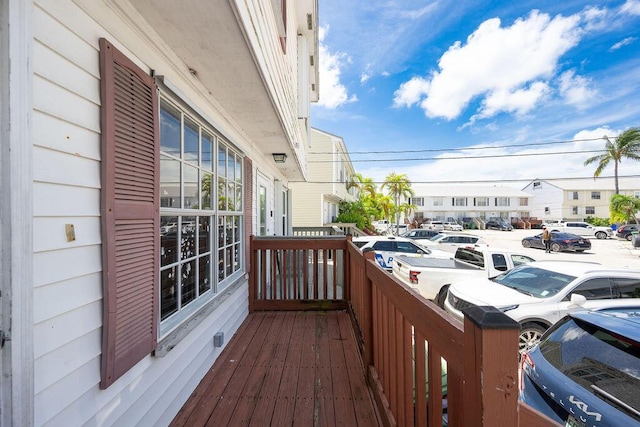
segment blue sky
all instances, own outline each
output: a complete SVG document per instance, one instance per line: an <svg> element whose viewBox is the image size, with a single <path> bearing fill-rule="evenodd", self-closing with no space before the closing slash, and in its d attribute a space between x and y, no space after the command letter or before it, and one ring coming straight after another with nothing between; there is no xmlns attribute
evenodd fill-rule
<svg viewBox="0 0 640 427"><path fill-rule="evenodd" d="M603 135L613 136L630 127L640 127L640 0L596 1L532 1L320 0L320 101L312 107L312 127L343 137L357 172L381 182L391 172L406 173L412 182L484 180L521 180L523 188L532 178L557 178L593 176L594 166L582 166L585 159L604 147ZM640 162L624 162L619 175L640 175ZM613 175L612 165L602 175Z"/></svg>

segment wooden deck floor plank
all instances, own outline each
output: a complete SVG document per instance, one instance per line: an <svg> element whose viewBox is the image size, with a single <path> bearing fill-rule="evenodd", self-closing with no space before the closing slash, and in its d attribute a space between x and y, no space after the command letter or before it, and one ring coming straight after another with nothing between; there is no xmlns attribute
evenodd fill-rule
<svg viewBox="0 0 640 427"><path fill-rule="evenodd" d="M236 362L245 353L264 318L265 313L257 313L254 316L250 316L241 326L204 377L171 423L171 426L200 426L205 424L218 401L218 399L227 383L232 376L237 366Z"/></svg>
<svg viewBox="0 0 640 427"><path fill-rule="evenodd" d="M299 375L297 386L293 424L295 426L305 426L314 425L315 395L316 350L317 320L320 314L315 313L306 317L304 333L302 341L301 357Z"/></svg>
<svg viewBox="0 0 640 427"><path fill-rule="evenodd" d="M259 425L272 418L278 393L279 386L283 375L289 342L291 338L293 327L295 320L295 313L291 312L287 312L282 315L283 321L277 335L278 345L268 368L264 384L260 395L250 421L250 425Z"/></svg>
<svg viewBox="0 0 640 427"><path fill-rule="evenodd" d="M276 426L292 425L293 420L297 388L302 351L302 347L301 342L303 338L304 334L305 321L307 314L303 312L297 312L290 340L288 345L287 352L283 373L279 387L271 425Z"/></svg>
<svg viewBox="0 0 640 427"><path fill-rule="evenodd" d="M313 425L381 425L366 386L363 371L348 313L339 311L323 312L274 312L252 313L247 319L183 408L172 422L173 426L223 426L248 425L254 426Z"/></svg>
<svg viewBox="0 0 640 427"><path fill-rule="evenodd" d="M253 339L243 355L237 362L238 365L223 392L222 396L209 418L206 425L229 425L234 414L237 405L241 397L245 385L249 379L256 362L259 353L265 342L272 324L276 316L274 313L266 313Z"/></svg>
<svg viewBox="0 0 640 427"><path fill-rule="evenodd" d="M329 324L328 320L332 313L326 313L326 316L318 316L317 333L316 361L316 375L315 388L317 415L317 426L333 426L337 424L335 417L332 377L332 372L329 341L330 342Z"/></svg>
<svg viewBox="0 0 640 427"><path fill-rule="evenodd" d="M233 412L233 416L230 425L248 425L252 417L254 411L260 399L267 395L269 386L264 387L268 374L270 365L273 361L278 348L279 332L283 326L284 316L274 316L271 318L267 317L264 321L270 320L270 326L248 378L238 399L237 404ZM275 393L273 397L275 400Z"/></svg>
<svg viewBox="0 0 640 427"><path fill-rule="evenodd" d="M334 400L334 407L336 420L341 424L353 426L357 425L349 381L349 377L344 350L344 340L340 333L339 321L337 317L331 317L329 322L332 339L330 341L330 353L332 369L332 377Z"/></svg>
<svg viewBox="0 0 640 427"><path fill-rule="evenodd" d="M346 317L339 317L338 321L343 344L343 349L345 356L345 361L349 379L351 394L354 404L353 406L355 413L358 425L376 425L380 422L374 408L364 404L372 399L371 394L363 373L363 364L357 347L357 343L350 319Z"/></svg>

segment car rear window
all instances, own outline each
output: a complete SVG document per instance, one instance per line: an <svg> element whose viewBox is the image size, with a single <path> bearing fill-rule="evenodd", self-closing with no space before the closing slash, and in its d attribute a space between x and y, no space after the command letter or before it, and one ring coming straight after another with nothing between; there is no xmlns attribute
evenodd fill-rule
<svg viewBox="0 0 640 427"><path fill-rule="evenodd" d="M575 383L605 402L639 421L640 401L640 343L608 331L593 324L572 318L568 318L540 342L539 349L544 358L552 365Z"/></svg>

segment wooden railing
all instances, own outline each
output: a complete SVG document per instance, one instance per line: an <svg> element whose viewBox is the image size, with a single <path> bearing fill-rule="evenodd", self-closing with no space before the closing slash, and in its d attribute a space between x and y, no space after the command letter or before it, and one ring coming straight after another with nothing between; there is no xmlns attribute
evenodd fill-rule
<svg viewBox="0 0 640 427"><path fill-rule="evenodd" d="M364 236L367 234L359 229L355 223L330 223L323 226L311 227L293 227L293 236L300 237L311 237L330 236L341 235L345 236L349 234L353 236Z"/></svg>
<svg viewBox="0 0 640 427"><path fill-rule="evenodd" d="M449 426L537 426L554 425L551 421L518 400L518 324L494 307L474 307L465 311L464 325L456 321L430 301L426 300L379 267L373 259L373 252L363 254L350 241L350 237L304 238L259 237L251 239L250 310L348 309L351 313L359 340L365 375L369 382L385 425L442 426L445 412Z"/></svg>

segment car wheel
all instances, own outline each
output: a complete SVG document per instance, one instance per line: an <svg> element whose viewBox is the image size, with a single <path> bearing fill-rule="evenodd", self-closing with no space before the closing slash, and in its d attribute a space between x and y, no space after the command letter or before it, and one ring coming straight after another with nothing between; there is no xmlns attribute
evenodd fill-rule
<svg viewBox="0 0 640 427"><path fill-rule="evenodd" d="M633 235L631 234L629 234L625 236L626 240L628 241L632 241L633 237Z"/></svg>
<svg viewBox="0 0 640 427"><path fill-rule="evenodd" d="M560 252L562 248L561 248L560 244L556 243L552 243L551 248L552 251L555 252Z"/></svg>
<svg viewBox="0 0 640 427"><path fill-rule="evenodd" d="M523 247L528 248L532 247L531 246L531 243L527 240L523 240L522 243Z"/></svg>
<svg viewBox="0 0 640 427"><path fill-rule="evenodd" d="M538 343L542 335L546 329L540 325L535 323L526 323L522 325L519 337L519 353L521 354L528 350L534 346Z"/></svg>
<svg viewBox="0 0 640 427"><path fill-rule="evenodd" d="M450 285L444 285L440 290L436 298L436 304L440 307L444 309L444 304L446 299L449 286Z"/></svg>
<svg viewBox="0 0 640 427"><path fill-rule="evenodd" d="M596 236L597 239L606 239L607 236L605 232L599 231L601 232L597 232L595 236Z"/></svg>

